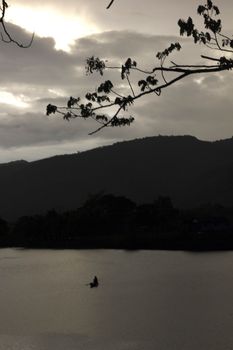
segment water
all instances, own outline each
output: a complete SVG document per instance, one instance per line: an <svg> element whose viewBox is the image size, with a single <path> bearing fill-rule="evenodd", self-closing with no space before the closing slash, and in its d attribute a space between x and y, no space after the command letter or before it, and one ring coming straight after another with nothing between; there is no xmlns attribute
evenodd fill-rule
<svg viewBox="0 0 233 350"><path fill-rule="evenodd" d="M150 350L209 350L229 350L233 348L233 252L203 253L170 252L162 251L146 251L130 252L109 250L89 251L76 251L24 250L2 249L0 253L0 350L95 350L137 350L141 349ZM91 289L86 285L96 273L100 281L100 288Z"/></svg>

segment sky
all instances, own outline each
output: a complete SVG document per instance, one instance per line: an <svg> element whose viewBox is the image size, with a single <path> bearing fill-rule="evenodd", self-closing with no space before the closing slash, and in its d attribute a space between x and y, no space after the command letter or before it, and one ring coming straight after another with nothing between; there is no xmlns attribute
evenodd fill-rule
<svg viewBox="0 0 233 350"><path fill-rule="evenodd" d="M97 127L93 122L80 120L65 121L59 116L46 116L46 104L65 105L69 96L85 96L86 92L93 91L102 82L99 75L87 76L85 70L85 59L93 55L108 60L108 64L122 64L129 56L137 60L139 66L143 68L155 67L156 62L156 53L163 50L172 42L181 41L182 51L173 55L172 59L179 63L195 64L200 62L200 55L207 52L205 48L179 37L178 19L190 16L198 23L199 19L195 11L200 2L195 0L143 0L116 0L110 10L105 10L109 0L48 0L43 2L36 0L9 0L9 8L7 13L8 29L17 40L23 43L29 43L32 31L36 34L32 46L27 49L21 49L14 45L0 42L0 64L1 70L0 93L0 163L23 159L31 161L59 154L75 153L88 149L106 145L125 140L160 135L192 135L204 140L215 140L233 137L233 102L232 95L233 81L231 72L210 75L190 77L163 91L160 97L154 95L138 100L129 113L135 117L135 121L130 127L107 128L92 136L87 135ZM233 2L229 0L222 0L215 3L220 7L224 27L227 33L232 33ZM125 90L125 86L119 78L119 72L108 71L102 79L114 81L119 92ZM131 76L132 82L136 84L139 76ZM214 51L207 53L213 55Z"/></svg>

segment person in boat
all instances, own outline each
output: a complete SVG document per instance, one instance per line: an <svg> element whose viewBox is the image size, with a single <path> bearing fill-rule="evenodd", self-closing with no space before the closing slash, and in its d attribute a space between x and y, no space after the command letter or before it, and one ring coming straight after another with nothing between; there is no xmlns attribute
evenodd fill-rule
<svg viewBox="0 0 233 350"><path fill-rule="evenodd" d="M93 288L94 287L98 287L99 284L97 276L94 276L93 282L90 283L90 287Z"/></svg>

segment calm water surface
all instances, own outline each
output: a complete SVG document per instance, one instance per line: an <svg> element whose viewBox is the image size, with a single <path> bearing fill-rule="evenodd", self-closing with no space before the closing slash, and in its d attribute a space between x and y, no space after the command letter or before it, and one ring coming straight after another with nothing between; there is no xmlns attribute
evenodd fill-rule
<svg viewBox="0 0 233 350"><path fill-rule="evenodd" d="M87 251L16 250L3 248L0 252L0 350L95 350L142 350L184 350L224 350L233 349L233 252L209 253L197 253L154 251L146 251L130 252L109 250ZM100 278L100 288L91 289L85 285L96 274Z"/></svg>

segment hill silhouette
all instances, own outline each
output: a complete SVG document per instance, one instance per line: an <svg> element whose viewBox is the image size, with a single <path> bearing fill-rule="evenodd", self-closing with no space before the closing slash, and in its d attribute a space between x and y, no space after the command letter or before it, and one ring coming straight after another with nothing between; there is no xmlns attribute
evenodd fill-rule
<svg viewBox="0 0 233 350"><path fill-rule="evenodd" d="M57 156L50 158L32 162L18 161L0 165L0 216L8 220L14 220L20 216L38 214L53 209L60 211L75 209L84 203L90 195L100 192L110 193L125 196L137 202L149 202L161 195L170 197L176 207L183 208L195 207L207 203L217 203L226 206L233 206L233 138L214 142L201 141L191 136L158 136L117 143L113 145L95 149L77 154Z"/></svg>

